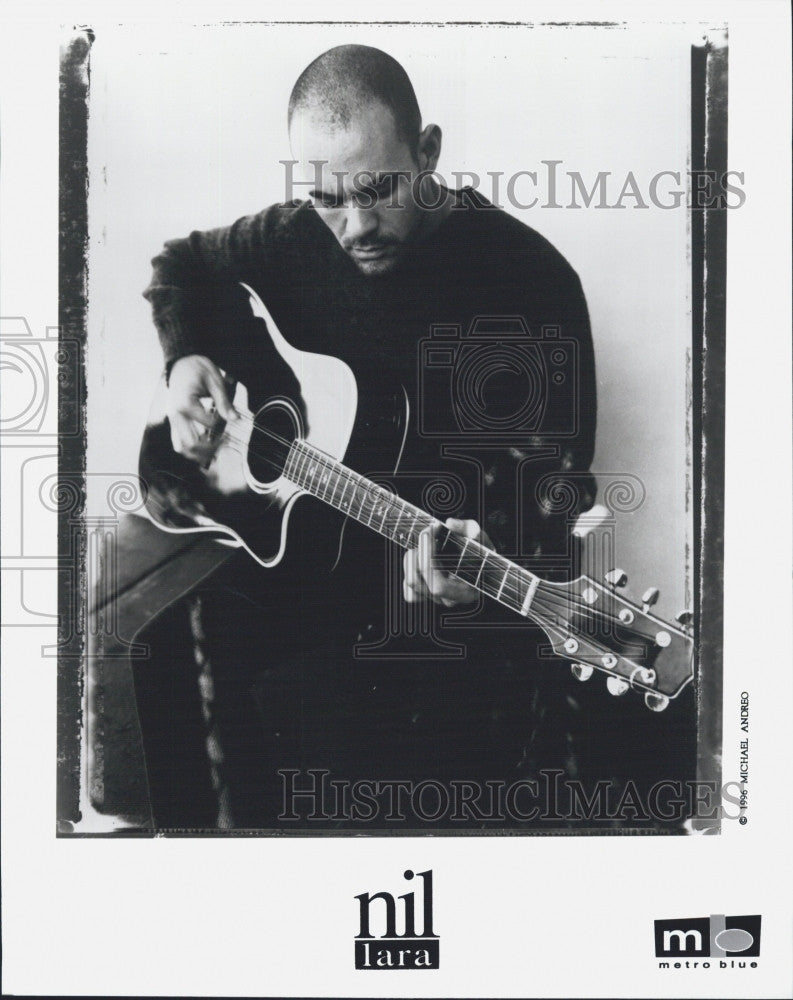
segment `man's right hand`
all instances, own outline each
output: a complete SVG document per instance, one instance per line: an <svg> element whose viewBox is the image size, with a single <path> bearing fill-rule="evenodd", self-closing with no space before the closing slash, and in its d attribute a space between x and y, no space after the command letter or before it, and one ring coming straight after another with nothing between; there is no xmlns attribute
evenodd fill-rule
<svg viewBox="0 0 793 1000"><path fill-rule="evenodd" d="M191 355L178 359L172 366L168 381L168 398L167 411L170 424L172 445L176 452L201 464L207 464L214 455L220 440L219 432L226 423L240 417L231 402L229 382L215 364L207 358L199 355ZM202 400L212 400L209 408Z"/></svg>

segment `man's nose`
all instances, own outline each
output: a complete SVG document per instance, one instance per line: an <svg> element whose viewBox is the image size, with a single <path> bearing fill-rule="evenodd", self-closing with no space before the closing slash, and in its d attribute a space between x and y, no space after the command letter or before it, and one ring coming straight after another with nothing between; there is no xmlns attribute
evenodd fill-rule
<svg viewBox="0 0 793 1000"><path fill-rule="evenodd" d="M379 222L375 208L362 208L354 204L348 207L345 230L345 238L349 244L361 242L370 237L378 230Z"/></svg>

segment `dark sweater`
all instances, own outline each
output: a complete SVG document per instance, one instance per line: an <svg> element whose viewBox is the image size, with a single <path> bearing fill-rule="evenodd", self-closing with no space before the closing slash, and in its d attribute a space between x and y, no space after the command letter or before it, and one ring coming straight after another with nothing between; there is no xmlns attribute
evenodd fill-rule
<svg viewBox="0 0 793 1000"><path fill-rule="evenodd" d="M188 354L203 354L254 389L254 401L267 395L272 356L239 282L243 281L258 291L285 337L297 348L331 354L344 359L357 375L364 419L404 386L421 429L413 423L401 467L438 472L455 464L444 452L453 445L481 458L486 497L483 512L473 495L466 509L446 513L472 518L484 513L494 546L507 554L534 558L561 545L560 529L594 501L594 481L586 475L594 450L596 415L594 356L586 306L578 277L560 254L540 235L466 188L448 217L396 272L383 277L365 277L341 249L308 202L273 206L230 226L170 241L153 261L154 274L147 291L167 364ZM547 516L534 497L533 483L554 470L567 471L576 496L561 517ZM437 325L458 330L456 355L449 366L420 347ZM496 371L487 371L484 402L470 398L490 342L507 344ZM503 340L493 336L492 317L522 317L529 332ZM517 531L516 466L529 470L521 485L523 522ZM560 366L553 363L556 338L566 355ZM504 430L504 446L490 447L498 430ZM522 344L529 354L514 353Z"/></svg>

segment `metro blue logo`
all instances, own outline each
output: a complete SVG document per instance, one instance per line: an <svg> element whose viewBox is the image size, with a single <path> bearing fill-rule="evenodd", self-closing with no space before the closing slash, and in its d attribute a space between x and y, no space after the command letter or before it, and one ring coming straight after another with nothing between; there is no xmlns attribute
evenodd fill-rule
<svg viewBox="0 0 793 1000"><path fill-rule="evenodd" d="M760 953L760 933L761 915L726 916L722 915L711 915L710 917L692 918L679 918L654 921L655 937L655 952L657 957L717 958L732 957L758 957Z"/></svg>

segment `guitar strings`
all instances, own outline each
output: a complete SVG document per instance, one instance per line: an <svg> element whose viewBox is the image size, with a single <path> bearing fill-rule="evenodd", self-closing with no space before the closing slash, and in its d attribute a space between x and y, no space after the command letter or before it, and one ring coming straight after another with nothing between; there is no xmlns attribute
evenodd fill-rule
<svg viewBox="0 0 793 1000"><path fill-rule="evenodd" d="M534 597L531 607L543 607L547 614L555 613L561 615L561 620L572 630L572 622L561 613L573 609L579 611L586 622L605 621L624 629L626 625L617 615L596 610L575 595L547 593L540 588L551 585L541 580L538 590ZM381 492L377 494L366 526L386 534L394 540L393 532L404 515L403 509L395 519L389 516L392 507L397 503L413 512L414 523L410 531L411 535L420 517L432 524L438 521L396 495L373 484ZM508 574L513 573L535 575L473 539L462 541L463 552L469 545L476 548L480 564L476 574L478 579L488 558L493 558L501 564L499 568L504 570L504 586L500 589L503 597L508 592L516 611L520 610L525 596L518 587L519 580L514 582ZM344 482L343 498L350 483L360 488L363 478L334 459L326 457L298 438L295 442L296 451L302 451L303 458L312 460ZM387 507L377 527L371 523L377 502L383 502ZM323 500L333 506L339 484L337 481L328 500L326 487ZM454 570L451 574L471 586L477 585ZM448 539L459 549L462 542L455 536L449 534ZM304 475L301 470L297 475L298 484L305 487L307 482L300 482ZM500 600L498 596L478 587L489 597ZM359 511L360 516L364 508L362 501ZM386 532L387 522L390 530ZM642 635L632 630L637 636Z"/></svg>

